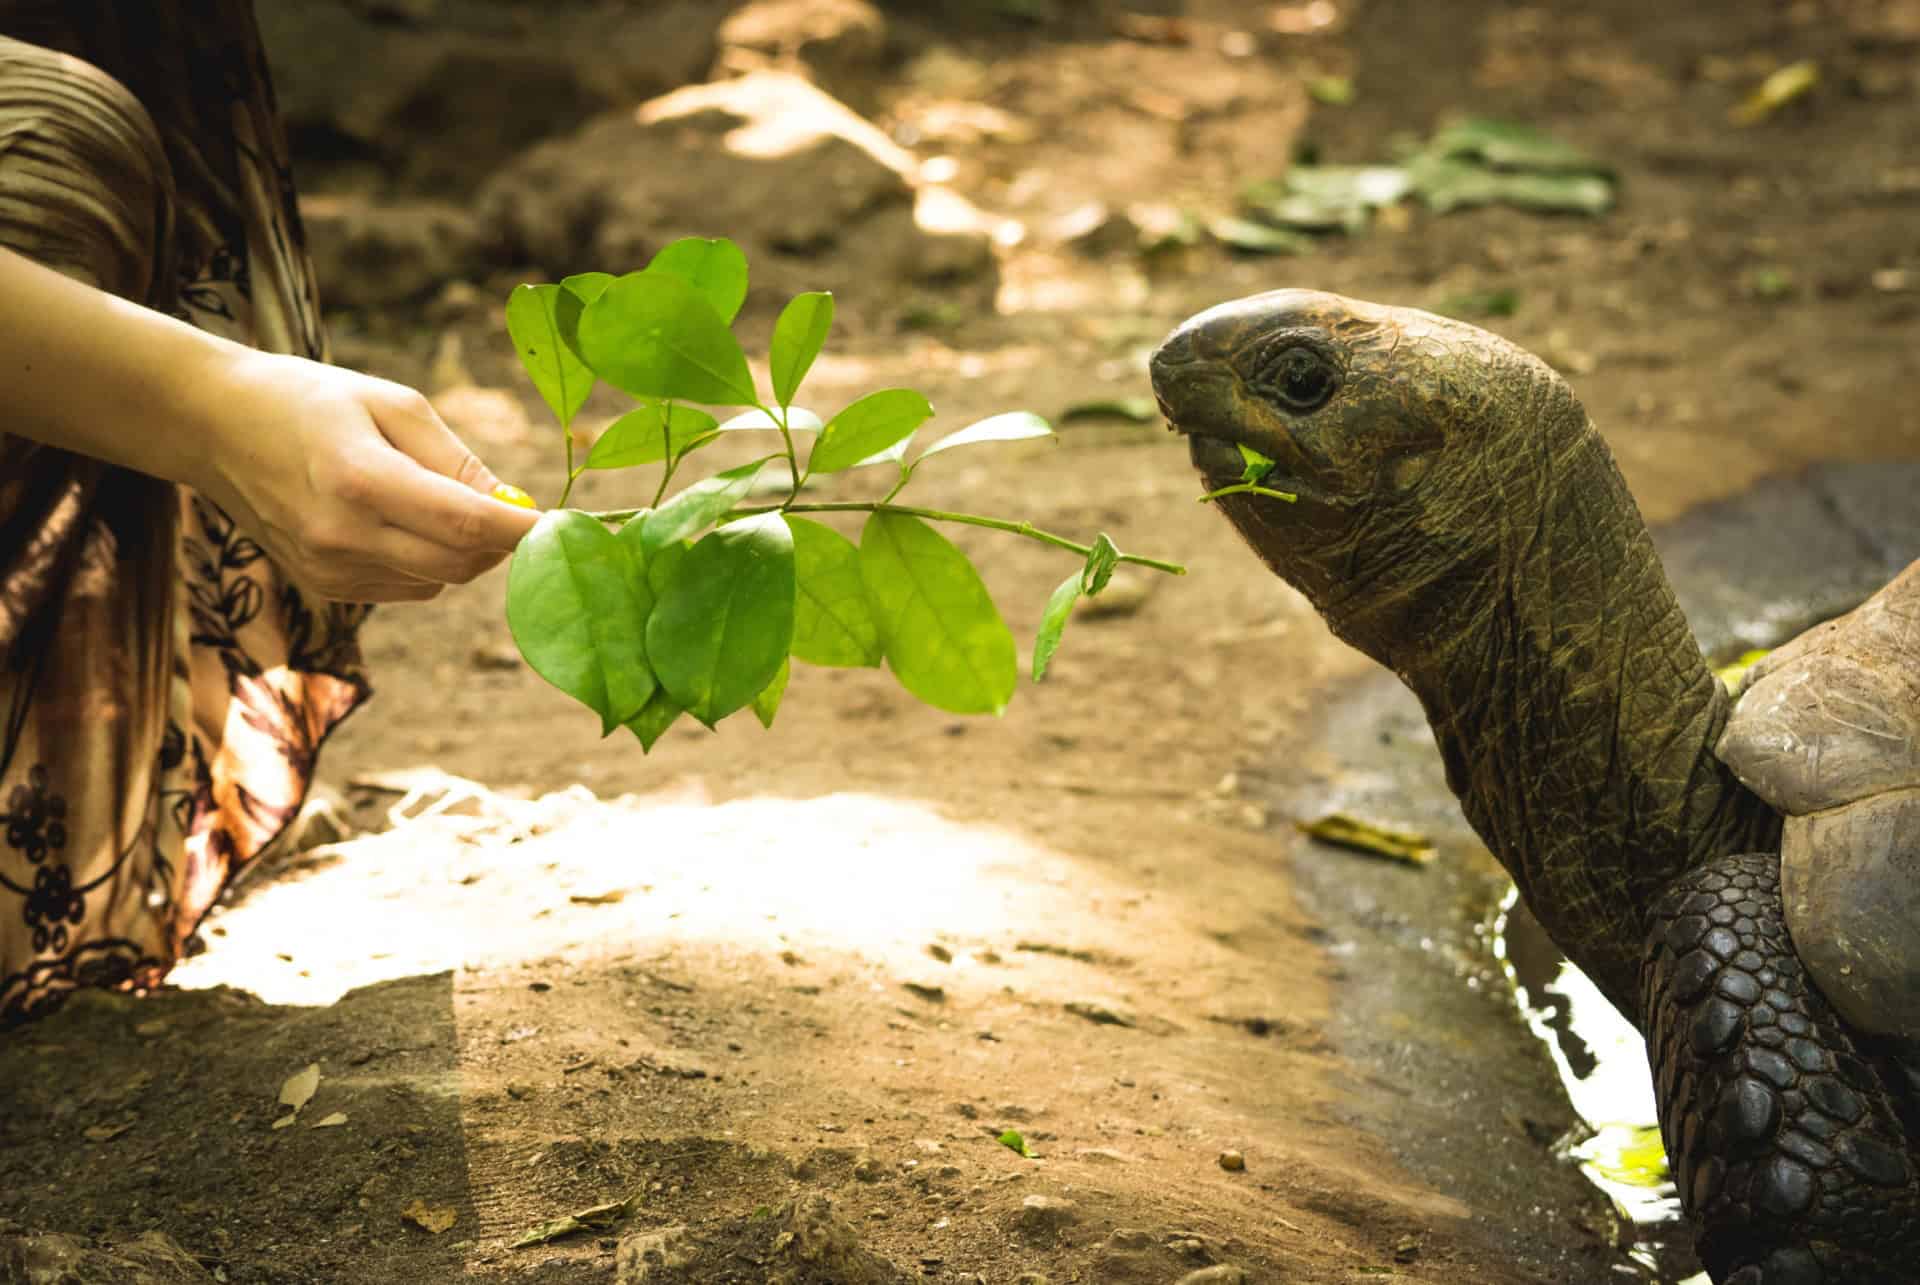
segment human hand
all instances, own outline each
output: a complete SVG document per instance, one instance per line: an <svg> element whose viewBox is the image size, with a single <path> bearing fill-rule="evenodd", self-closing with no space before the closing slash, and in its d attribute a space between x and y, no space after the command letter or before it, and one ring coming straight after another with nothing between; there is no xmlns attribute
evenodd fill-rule
<svg viewBox="0 0 1920 1285"><path fill-rule="evenodd" d="M424 601L497 565L538 520L535 512L490 497L499 480L451 431L421 394L400 384L305 359L246 350L233 356L207 388L205 458L195 471L195 487L220 506L269 553L292 580L321 598L354 602Z"/></svg>

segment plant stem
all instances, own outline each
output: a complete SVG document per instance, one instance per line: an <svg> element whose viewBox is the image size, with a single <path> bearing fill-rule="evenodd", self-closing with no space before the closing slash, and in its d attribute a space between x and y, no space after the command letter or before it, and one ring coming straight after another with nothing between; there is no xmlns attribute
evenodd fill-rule
<svg viewBox="0 0 1920 1285"><path fill-rule="evenodd" d="M570 426L564 426L563 431L565 442L567 479L557 507L565 508L578 473L574 466L575 446Z"/></svg>
<svg viewBox="0 0 1920 1285"><path fill-rule="evenodd" d="M788 421L787 407L781 406L778 416L765 406L756 406L760 411L774 421L779 429L783 440L792 483L788 501L789 505L798 496L802 481L797 458L797 452Z"/></svg>
<svg viewBox="0 0 1920 1285"><path fill-rule="evenodd" d="M1084 558L1091 555L1093 548L1034 527L1031 523L885 503L863 502L839 502L835 503L788 504L737 509L728 517L750 516L772 512L803 513L843 512L882 513L920 518L924 520L960 523L1011 533L1075 553ZM1122 552L1117 560L1177 575L1186 575L1186 568L1179 564ZM636 513L633 509L589 514L602 522L618 524L630 520Z"/></svg>
<svg viewBox="0 0 1920 1285"><path fill-rule="evenodd" d="M1199 503L1207 503L1224 496L1236 494L1247 494L1258 495L1281 500L1288 503L1297 502L1297 495L1268 488L1251 483L1241 483L1222 488L1197 498Z"/></svg>
<svg viewBox="0 0 1920 1285"><path fill-rule="evenodd" d="M669 401L664 404L662 427L662 439L664 451L663 462L663 471L651 507L659 508L678 463L673 454L671 426L673 403Z"/></svg>

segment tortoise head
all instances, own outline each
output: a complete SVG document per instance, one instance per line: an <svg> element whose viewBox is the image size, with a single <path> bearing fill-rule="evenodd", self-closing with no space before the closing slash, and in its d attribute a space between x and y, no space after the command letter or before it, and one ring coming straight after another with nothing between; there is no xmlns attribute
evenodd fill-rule
<svg viewBox="0 0 1920 1285"><path fill-rule="evenodd" d="M1585 413L1563 381L1536 357L1476 327L1416 311L1290 288L1222 304L1188 320L1163 343L1150 361L1153 385L1169 425L1189 436L1192 460L1211 490L1238 482L1246 466L1241 445L1275 461L1263 486L1298 495L1295 504L1247 493L1222 498L1221 509L1270 568L1303 591L1342 636L1382 660L1392 640L1427 635L1434 603L1485 598L1504 578L1502 561L1540 524L1558 462L1592 438Z"/></svg>

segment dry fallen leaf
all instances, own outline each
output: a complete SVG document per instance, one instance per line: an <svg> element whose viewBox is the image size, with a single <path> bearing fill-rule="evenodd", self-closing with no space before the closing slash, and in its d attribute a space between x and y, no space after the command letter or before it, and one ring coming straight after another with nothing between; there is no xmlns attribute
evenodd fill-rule
<svg viewBox="0 0 1920 1285"><path fill-rule="evenodd" d="M514 1241L509 1248L519 1249L547 1243L578 1232L606 1230L635 1211L640 1204L641 1195L637 1192L624 1200L600 1205L538 1224Z"/></svg>
<svg viewBox="0 0 1920 1285"><path fill-rule="evenodd" d="M1760 87L1729 111L1730 119L1739 125L1753 125L1767 118L1780 108L1808 94L1819 85L1820 75L1817 63L1804 60L1780 68L1767 77Z"/></svg>
<svg viewBox="0 0 1920 1285"><path fill-rule="evenodd" d="M1350 850L1388 858L1417 866L1425 866L1435 857L1435 849L1431 840L1420 833L1392 828L1341 813L1332 813L1311 823L1297 823L1300 830L1314 839Z"/></svg>
<svg viewBox="0 0 1920 1285"><path fill-rule="evenodd" d="M86 1138L93 1141L106 1141L118 1136L132 1127L131 1122L114 1125L98 1125L87 1128L83 1132Z"/></svg>
<svg viewBox="0 0 1920 1285"><path fill-rule="evenodd" d="M296 1113L310 1101L316 1092L321 1076L320 1066L315 1062L288 1079L281 1086L278 1100L281 1105L291 1107Z"/></svg>
<svg viewBox="0 0 1920 1285"><path fill-rule="evenodd" d="M276 1130L291 1126L301 1110L312 1098L317 1090L321 1075L319 1064L314 1063L287 1079L280 1088L278 1104L292 1108L291 1112L274 1120L271 1127Z"/></svg>
<svg viewBox="0 0 1920 1285"><path fill-rule="evenodd" d="M569 897L569 901L573 904L590 906L616 904L624 900L630 890L623 888L618 888L595 894L574 894Z"/></svg>
<svg viewBox="0 0 1920 1285"><path fill-rule="evenodd" d="M422 1199L416 1198L401 1210L403 1218L414 1223L428 1232L437 1235L443 1233L452 1227L458 1219L458 1211L454 1206L436 1207L428 1206Z"/></svg>
<svg viewBox="0 0 1920 1285"><path fill-rule="evenodd" d="M313 1123L309 1127L314 1129L336 1127L348 1123L348 1116L343 1112L334 1112Z"/></svg>

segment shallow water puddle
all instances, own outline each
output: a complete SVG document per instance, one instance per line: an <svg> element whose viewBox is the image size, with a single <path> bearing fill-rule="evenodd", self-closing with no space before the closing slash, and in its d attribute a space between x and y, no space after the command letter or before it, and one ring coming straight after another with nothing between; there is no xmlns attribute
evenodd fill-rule
<svg viewBox="0 0 1920 1285"><path fill-rule="evenodd" d="M1512 888L1500 905L1491 937L1491 951L1506 970L1519 1011L1552 1060L1575 1111L1593 1131L1590 1137L1567 1148L1566 1153L1636 1229L1636 1241L1629 1255L1663 1285L1710 1285L1706 1274L1683 1275L1688 1235L1662 1144L1644 1040L1579 969L1570 964L1518 903L1518 888Z"/></svg>

